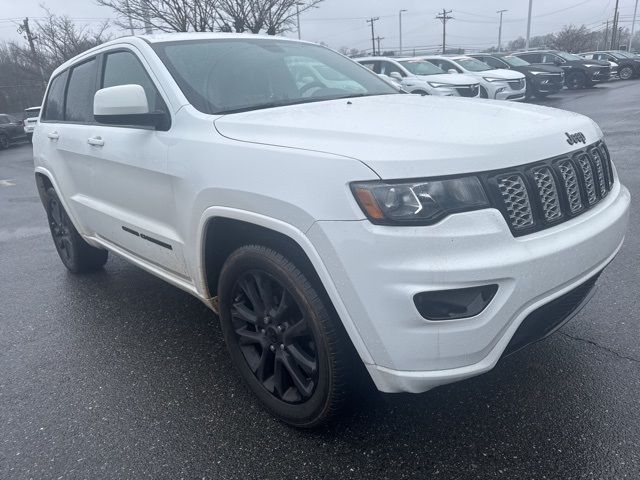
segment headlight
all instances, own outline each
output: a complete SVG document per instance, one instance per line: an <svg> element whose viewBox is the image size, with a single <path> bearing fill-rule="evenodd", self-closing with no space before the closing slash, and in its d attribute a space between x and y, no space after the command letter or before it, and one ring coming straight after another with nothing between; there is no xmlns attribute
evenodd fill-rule
<svg viewBox="0 0 640 480"><path fill-rule="evenodd" d="M453 213L490 207L483 188L478 178L473 176L450 179L436 180L421 180L390 182L379 181L367 182L355 182L350 185L358 203L371 222L375 224L392 225L427 225L432 224Z"/></svg>
<svg viewBox="0 0 640 480"><path fill-rule="evenodd" d="M535 75L546 74L549 72L537 71L529 71L528 73Z"/></svg>
<svg viewBox="0 0 640 480"><path fill-rule="evenodd" d="M483 77L485 81L492 82L506 82L507 80L502 78L488 77Z"/></svg>
<svg viewBox="0 0 640 480"><path fill-rule="evenodd" d="M452 88L453 86L454 85L444 83L428 82L429 85L434 88Z"/></svg>
<svg viewBox="0 0 640 480"><path fill-rule="evenodd" d="M585 67L590 68L600 68L604 67L602 65L590 64L584 64Z"/></svg>

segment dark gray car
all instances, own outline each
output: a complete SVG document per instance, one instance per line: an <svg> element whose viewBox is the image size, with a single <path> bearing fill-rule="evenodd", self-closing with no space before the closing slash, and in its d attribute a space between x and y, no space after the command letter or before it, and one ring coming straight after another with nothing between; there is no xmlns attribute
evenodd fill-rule
<svg viewBox="0 0 640 480"><path fill-rule="evenodd" d="M18 120L7 114L0 114L0 149L7 149L13 142L21 141L26 139L23 122Z"/></svg>

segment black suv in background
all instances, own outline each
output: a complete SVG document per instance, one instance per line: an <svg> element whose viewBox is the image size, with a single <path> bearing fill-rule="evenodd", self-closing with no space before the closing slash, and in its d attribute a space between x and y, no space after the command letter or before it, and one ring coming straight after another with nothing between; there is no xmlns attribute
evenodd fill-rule
<svg viewBox="0 0 640 480"><path fill-rule="evenodd" d="M579 54L587 60L594 60L615 62L619 65L618 69L618 73L621 80L628 80L634 78L640 77L640 58L635 58L630 55L613 51L600 51L596 52L589 52Z"/></svg>
<svg viewBox="0 0 640 480"><path fill-rule="evenodd" d="M12 143L26 139L23 122L5 114L0 114L0 150L8 148Z"/></svg>
<svg viewBox="0 0 640 480"><path fill-rule="evenodd" d="M563 89L564 79L564 73L563 69L552 65L532 65L525 60L516 56L509 54L497 54L470 54L469 56L482 61L495 69L508 69L517 71L525 75L527 83L527 88L526 93L527 99L533 95L539 98L544 97L558 92Z"/></svg>
<svg viewBox="0 0 640 480"><path fill-rule="evenodd" d="M565 76L565 85L570 89L574 89L590 87L597 83L609 81L611 78L611 70L608 63L597 60L588 60L580 56L565 52L552 50L545 50L543 51L535 51L515 52L514 55L532 64L553 65L560 67L564 70Z"/></svg>

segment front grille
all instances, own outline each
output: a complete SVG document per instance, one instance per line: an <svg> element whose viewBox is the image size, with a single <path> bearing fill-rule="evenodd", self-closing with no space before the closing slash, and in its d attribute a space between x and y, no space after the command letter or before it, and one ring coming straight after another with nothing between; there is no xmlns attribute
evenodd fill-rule
<svg viewBox="0 0 640 480"><path fill-rule="evenodd" d="M464 86L457 86L456 89L459 95L463 97L474 97L478 96L479 92L479 85L466 85Z"/></svg>
<svg viewBox="0 0 640 480"><path fill-rule="evenodd" d="M608 151L603 141L575 152L569 156L563 156L510 169L482 174L481 176L490 198L506 219L514 236L521 236L553 226L583 213L597 204L607 196L614 183L613 169Z"/></svg>
<svg viewBox="0 0 640 480"><path fill-rule="evenodd" d="M525 80L523 79L515 81L509 81L508 84L512 90L520 90L524 88L525 86Z"/></svg>

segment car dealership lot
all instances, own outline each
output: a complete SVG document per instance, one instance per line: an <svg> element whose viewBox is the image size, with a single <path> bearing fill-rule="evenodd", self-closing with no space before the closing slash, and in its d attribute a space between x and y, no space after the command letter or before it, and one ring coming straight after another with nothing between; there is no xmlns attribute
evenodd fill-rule
<svg viewBox="0 0 640 480"><path fill-rule="evenodd" d="M3 298L0 319L0 478L430 478L637 478L640 471L640 366L638 276L640 270L639 151L640 81L612 83L587 90L565 92L537 103L587 114L600 124L623 182L632 192L634 205L627 242L612 266L604 272L594 299L580 315L550 339L504 360L494 371L477 378L420 395L375 396L335 424L315 432L299 432L277 422L260 408L233 371L215 316L193 298L113 256L103 272L85 277L71 277L60 263L50 238L33 179L30 145L20 145L0 153L0 286Z"/></svg>

